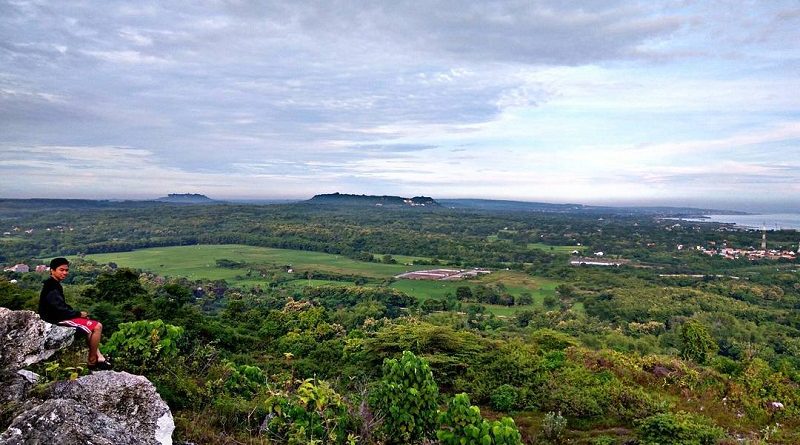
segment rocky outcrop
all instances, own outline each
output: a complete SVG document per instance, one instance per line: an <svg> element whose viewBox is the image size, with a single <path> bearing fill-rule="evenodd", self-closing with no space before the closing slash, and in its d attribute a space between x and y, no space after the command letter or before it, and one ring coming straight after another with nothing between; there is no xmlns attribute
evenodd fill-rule
<svg viewBox="0 0 800 445"><path fill-rule="evenodd" d="M73 381L56 383L51 391L54 397L72 399L82 405L89 406L125 425L131 436L140 436L145 440L151 440L155 443L164 443L164 438L170 438L174 427L172 415L168 407L149 380L142 376L121 372L105 371L92 374Z"/></svg>
<svg viewBox="0 0 800 445"><path fill-rule="evenodd" d="M120 444L131 445L143 443L136 439L130 440L125 429L116 421L108 416L98 413L83 405L79 405L68 399L54 399L46 401L40 405L17 416L12 424L0 437L0 443L11 445L38 444L49 444L53 443L66 444L97 444L109 445Z"/></svg>
<svg viewBox="0 0 800 445"><path fill-rule="evenodd" d="M42 321L35 313L28 311L12 311L0 307L0 333L2 341L2 354L0 360L0 420L6 418L1 426L0 443L13 445L58 443L66 445L93 444L143 445L172 444L171 436L174 429L172 414L150 381L143 377L121 372L106 371L94 373L74 380L52 384L46 391L36 390L38 399L30 397L31 389L38 379L37 375L21 368L48 358L72 342L75 330L51 325Z"/></svg>
<svg viewBox="0 0 800 445"><path fill-rule="evenodd" d="M6 431L0 437L0 443L16 444L39 443L79 444L92 443L157 445L155 444L172 444L171 436L174 429L173 417L166 404L159 396L151 382L143 377L122 372L104 371L85 376L73 381L59 382L52 386L44 403L17 416Z"/></svg>
<svg viewBox="0 0 800 445"><path fill-rule="evenodd" d="M36 313L29 311L13 311L6 308L0 307L0 370L15 371L47 359L57 351L69 346L74 339L75 329L53 325L42 320Z"/></svg>

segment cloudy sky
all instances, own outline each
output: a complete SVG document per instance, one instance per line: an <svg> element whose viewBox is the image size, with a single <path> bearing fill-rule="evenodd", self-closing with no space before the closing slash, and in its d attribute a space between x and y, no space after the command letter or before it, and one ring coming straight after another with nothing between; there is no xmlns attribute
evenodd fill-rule
<svg viewBox="0 0 800 445"><path fill-rule="evenodd" d="M561 0L425 1L48 1L0 0L0 197L152 198L171 193L202 193L214 198L304 198L328 192L487 198L594 204L656 204L800 209L800 4L797 0L743 1L567 1Z"/></svg>

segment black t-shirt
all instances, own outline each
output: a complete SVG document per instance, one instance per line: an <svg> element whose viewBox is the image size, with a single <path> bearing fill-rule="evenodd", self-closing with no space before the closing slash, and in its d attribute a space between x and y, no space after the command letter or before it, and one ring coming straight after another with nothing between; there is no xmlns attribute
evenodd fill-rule
<svg viewBox="0 0 800 445"><path fill-rule="evenodd" d="M69 305L65 301L63 289L60 283L52 277L43 282L43 287L40 294L39 307L38 311L42 319L50 323L57 323L61 321L80 317L80 312L75 310Z"/></svg>

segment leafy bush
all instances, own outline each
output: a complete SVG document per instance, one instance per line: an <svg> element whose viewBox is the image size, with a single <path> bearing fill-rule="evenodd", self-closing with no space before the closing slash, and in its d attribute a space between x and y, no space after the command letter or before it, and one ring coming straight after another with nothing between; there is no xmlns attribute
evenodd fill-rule
<svg viewBox="0 0 800 445"><path fill-rule="evenodd" d="M643 445L658 445L662 444L683 445L713 445L723 434L722 428L716 427L708 418L684 412L664 413L648 417L638 422L637 432Z"/></svg>
<svg viewBox="0 0 800 445"><path fill-rule="evenodd" d="M440 420L442 424L442 428L437 433L438 438L444 445L458 445L465 443L491 443L489 428L489 423L481 416L479 408L475 406L471 406L468 397L464 392L455 396L448 405L447 411L441 415ZM486 442L482 440L484 437L489 438Z"/></svg>
<svg viewBox="0 0 800 445"><path fill-rule="evenodd" d="M292 444L337 444L350 443L356 439L347 431L354 431L353 420L348 413L347 405L342 397L332 389L326 381L321 380L307 379L293 392L279 392L271 395L266 403L268 414L263 433L278 442Z"/></svg>
<svg viewBox="0 0 800 445"><path fill-rule="evenodd" d="M266 376L262 370L256 366L242 365L237 365L231 362L227 362L223 364L226 371L226 378L220 383L225 392L231 395L252 398L263 388L266 383Z"/></svg>
<svg viewBox="0 0 800 445"><path fill-rule="evenodd" d="M383 366L383 377L372 397L372 405L378 415L385 417L381 429L387 443L413 443L432 436L437 424L437 405L438 389L428 363L409 351L404 351L400 359L386 359Z"/></svg>
<svg viewBox="0 0 800 445"><path fill-rule="evenodd" d="M540 349L544 351L563 350L569 347L576 346L578 345L578 340L565 333L549 329L541 329L532 333L530 337L531 342L537 345Z"/></svg>
<svg viewBox="0 0 800 445"><path fill-rule="evenodd" d="M467 394L462 393L457 395L449 402L447 411L441 414L440 419L442 426L437 433L437 438L445 445L479 444L484 445L498 445L502 444L515 445L521 444L521 436L512 418L505 417L499 421L489 422L481 416L479 408L471 405Z"/></svg>
<svg viewBox="0 0 800 445"><path fill-rule="evenodd" d="M517 407L517 402L519 395L519 391L514 386L507 384L503 384L495 390L490 399L492 408L498 411L507 412Z"/></svg>
<svg viewBox="0 0 800 445"><path fill-rule="evenodd" d="M699 321L691 320L683 324L680 332L681 338L681 346L680 353L682 358L692 360L701 364L705 363L718 349L717 345L707 328Z"/></svg>
<svg viewBox="0 0 800 445"><path fill-rule="evenodd" d="M615 438L610 436L601 436L594 438L592 441L592 445L615 445L617 442Z"/></svg>
<svg viewBox="0 0 800 445"><path fill-rule="evenodd" d="M104 345L103 352L112 357L117 367L134 373L147 374L157 370L167 361L176 357L178 353L178 343L183 333L183 328L170 325L160 320L151 321L143 320L134 322L120 324L118 329Z"/></svg>

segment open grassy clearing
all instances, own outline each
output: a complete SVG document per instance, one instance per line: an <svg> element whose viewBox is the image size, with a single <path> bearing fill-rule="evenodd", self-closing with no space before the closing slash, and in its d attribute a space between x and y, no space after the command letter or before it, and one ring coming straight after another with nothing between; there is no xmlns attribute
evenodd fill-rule
<svg viewBox="0 0 800 445"><path fill-rule="evenodd" d="M22 242L23 240L24 239L18 237L0 236L0 244L6 244L8 245Z"/></svg>
<svg viewBox="0 0 800 445"><path fill-rule="evenodd" d="M305 279L299 279L284 283L288 286L299 289L307 287L313 287L331 285L352 285L353 283L349 282L335 281L331 280Z"/></svg>
<svg viewBox="0 0 800 445"><path fill-rule="evenodd" d="M474 288L479 285L503 285L508 293L517 296L526 292L531 294L534 302L530 305L513 306L491 305L485 305L488 311L497 315L512 316L518 311L531 309L543 306L543 297L550 295L555 295L555 288L559 283L552 280L530 276L516 271L499 271L484 275L476 279L457 281L400 280L393 282L390 286L423 300L431 298L443 299L447 294L455 294L458 287L463 286ZM464 304L474 304L465 302Z"/></svg>
<svg viewBox="0 0 800 445"><path fill-rule="evenodd" d="M576 250L580 252L585 252L586 246L555 245L549 245L541 243L528 243L527 246L528 249L532 249L539 250L556 253L566 253L568 254Z"/></svg>
<svg viewBox="0 0 800 445"><path fill-rule="evenodd" d="M408 264L412 264L416 261L430 262L435 258L412 256L389 254L397 263L401 265ZM377 261L381 261L385 254L381 253L382 254L373 254L373 258ZM442 260L442 264L446 264L446 262Z"/></svg>
<svg viewBox="0 0 800 445"><path fill-rule="evenodd" d="M143 249L129 252L87 255L87 258L100 263L114 262L120 266L146 270L163 276L184 277L192 279L225 280L233 285L243 287L266 286L268 282L253 275L247 276L249 268L221 268L216 265L216 260L223 259L262 266L276 266L291 265L298 274L304 271L314 271L363 276L376 280L382 280L407 271L434 268L438 266L411 266L361 262L337 255L314 252L235 245L198 245ZM474 279L458 281L396 280L390 286L415 297L422 301L431 298L443 298L448 294L454 294L459 286L497 285L502 284L509 293L516 296L526 292L533 296L533 304L513 307L486 305L489 311L498 315L512 315L517 311L541 306L543 297L554 294L558 283L551 280L534 277L515 271L497 271ZM319 279L305 279L299 278L287 284L299 288L309 286L352 283ZM413 257L392 256L400 261L413 260Z"/></svg>
<svg viewBox="0 0 800 445"><path fill-rule="evenodd" d="M401 279L392 283L390 287L394 288L408 294L416 297L421 300L433 298L439 299L443 298L448 294L455 294L457 287L466 285L464 281L445 281L415 280Z"/></svg>
<svg viewBox="0 0 800 445"><path fill-rule="evenodd" d="M229 269L216 267L216 260L223 259L265 266L273 265L277 266L290 265L297 270L312 270L342 274L359 275L382 280L407 271L424 269L428 266L411 266L361 262L343 256L316 252L236 245L195 245L144 249L128 252L87 255L87 258L102 263L114 262L120 266L136 268L167 276L180 276L196 279L224 279L236 282L238 276L244 276L247 272L246 268Z"/></svg>
<svg viewBox="0 0 800 445"><path fill-rule="evenodd" d="M512 271L497 271L490 274L482 275L476 279L456 281L403 280L398 280L392 283L392 287L423 299L430 298L444 298L448 293L455 294L457 288L464 285L473 288L479 285L503 285L508 293L517 296L525 292L530 293L534 300L534 305L541 305L543 297L555 294L555 288L559 283L551 280L530 276L520 272Z"/></svg>

